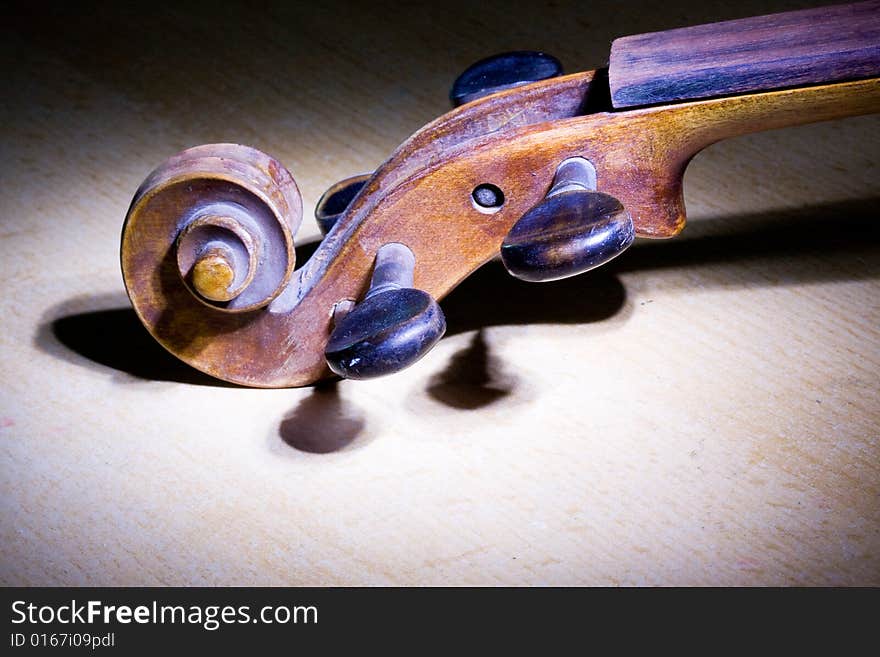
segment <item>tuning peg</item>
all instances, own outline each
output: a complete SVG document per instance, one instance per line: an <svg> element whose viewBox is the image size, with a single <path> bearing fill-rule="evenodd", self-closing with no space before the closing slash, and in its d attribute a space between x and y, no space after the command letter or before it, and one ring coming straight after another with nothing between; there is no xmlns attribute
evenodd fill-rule
<svg viewBox="0 0 880 657"><path fill-rule="evenodd" d="M531 51L514 51L495 55L476 62L464 71L455 81L450 92L450 99L454 108L491 94L522 85L562 75L562 65L556 58L543 52Z"/></svg>
<svg viewBox="0 0 880 657"><path fill-rule="evenodd" d="M604 264L621 253L632 244L635 234L632 219L621 203L613 196L595 191L596 183L595 169L585 158L576 157L563 161L557 169L553 184L545 199L524 214L512 228L502 243L501 255L504 265L513 276L531 282L551 281L579 274Z"/></svg>
<svg viewBox="0 0 880 657"><path fill-rule="evenodd" d="M426 354L442 336L446 329L445 317L436 301L427 292L412 288L415 257L409 248L399 243L390 243L381 247L377 253L370 288L363 301L350 310L346 307L344 312L334 312L334 318L337 322L325 348L325 357L332 371L343 377L353 379L366 379L393 373L410 366Z"/></svg>
<svg viewBox="0 0 880 657"><path fill-rule="evenodd" d="M315 210L315 217L322 235L326 235L332 228L354 198L373 174L363 174L344 179L336 183L326 190L319 200Z"/></svg>

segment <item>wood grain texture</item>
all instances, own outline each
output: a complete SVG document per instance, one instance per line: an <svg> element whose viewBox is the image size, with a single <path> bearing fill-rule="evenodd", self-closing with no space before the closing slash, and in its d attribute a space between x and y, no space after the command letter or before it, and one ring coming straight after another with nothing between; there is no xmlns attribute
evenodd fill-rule
<svg viewBox="0 0 880 657"><path fill-rule="evenodd" d="M0 142L0 266L6 286L0 304L0 582L19 585L880 585L880 219L880 116L866 116L727 139L696 155L684 180L689 225L675 240L639 240L621 258L583 277L537 286L515 281L494 261L472 274L442 302L450 330L424 361L392 378L317 388L254 390L222 385L168 355L142 327L126 297L119 266L120 224L137 185L161 160L193 143L251 143L291 168L307 209L296 243L303 263L321 236L310 210L327 186L354 173L375 170L409 134L448 109L448 83L471 62L494 52L526 47L554 52L571 71L601 61L613 36L808 5L790 0L629 2L591 2L600 20L582 21L584 3L428 2L403 15L398 2L316 3L165 4L131 9L123 3L64 3L52 9L25 3L33 19L8 11L0 25L0 67L8 83L0 103L5 138Z"/></svg>
<svg viewBox="0 0 880 657"><path fill-rule="evenodd" d="M880 0L865 2L824 7L682 28L618 38L612 44L609 71L612 102L618 108L640 106L748 92L880 76Z"/></svg>

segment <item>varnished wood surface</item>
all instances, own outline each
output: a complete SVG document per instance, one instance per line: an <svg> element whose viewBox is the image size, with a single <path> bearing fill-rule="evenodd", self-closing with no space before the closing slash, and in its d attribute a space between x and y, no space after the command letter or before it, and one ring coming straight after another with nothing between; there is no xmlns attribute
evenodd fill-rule
<svg viewBox="0 0 880 657"><path fill-rule="evenodd" d="M609 70L612 103L619 108L782 88L880 76L880 0L869 0L864 2L831 5L822 7L622 37L613 41Z"/></svg>
<svg viewBox="0 0 880 657"><path fill-rule="evenodd" d="M559 4L522 15L488 2L477 17L463 4L410 11L404 28L387 21L392 6L345 12L331 4L304 8L286 3L263 13L232 5L207 22L203 6L132 14L113 4L88 12L88 21L11 18L4 23L0 51L8 87L0 105L5 128L0 193L0 262L7 289L0 303L0 459L2 581L13 584L880 584L879 350L878 120L864 117L743 137L711 147L694 160L685 181L690 224L675 241L638 243L605 271L540 287L514 281L492 262L443 301L450 332L423 362L393 378L316 389L254 390L219 385L169 358L141 328L124 295L118 261L119 231L134 188L161 159L192 144L225 141L253 144L288 164L303 194L305 217L297 245L318 237L310 211L326 187L346 176L375 169L408 134L447 109L448 84L467 64L494 51L527 47L551 51L571 70L597 65L616 36L805 6L792 2L635 5L630 13L598 7L600 22Z"/></svg>

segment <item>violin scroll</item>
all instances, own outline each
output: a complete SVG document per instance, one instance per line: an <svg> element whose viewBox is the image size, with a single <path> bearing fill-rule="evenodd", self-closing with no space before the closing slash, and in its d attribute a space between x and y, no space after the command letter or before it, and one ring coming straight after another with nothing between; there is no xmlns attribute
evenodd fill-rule
<svg viewBox="0 0 880 657"><path fill-rule="evenodd" d="M302 199L291 174L275 159L255 149L237 144L210 144L186 150L166 160L150 174L137 191L125 220L122 237L121 262L124 282L135 311L152 335L175 355L194 366L216 376L229 377L210 342L215 335L233 331L247 323L285 290L295 267L294 235L302 219Z"/></svg>
<svg viewBox="0 0 880 657"><path fill-rule="evenodd" d="M151 265L145 261L145 253L154 253L162 258L171 253L178 281L166 278L162 285L184 287L199 302L220 312L246 312L265 306L283 290L295 265L293 235L301 222L302 206L300 194L290 173L277 161L253 148L231 144L210 144L186 150L163 163L142 184L131 205L123 229L122 260L124 279L137 311L155 301L151 294L163 291L146 285L139 276Z"/></svg>

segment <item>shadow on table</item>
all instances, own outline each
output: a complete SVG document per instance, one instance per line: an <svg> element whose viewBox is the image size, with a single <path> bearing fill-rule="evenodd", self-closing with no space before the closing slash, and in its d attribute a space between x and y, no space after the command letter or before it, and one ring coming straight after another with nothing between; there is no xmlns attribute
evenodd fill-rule
<svg viewBox="0 0 880 657"><path fill-rule="evenodd" d="M485 338L485 329L481 328L475 332L469 344L451 357L445 369L432 377L427 386L427 392L432 398L446 406L462 410L475 410L498 402L512 393L515 383L515 378L506 373L502 365L491 352Z"/></svg>
<svg viewBox="0 0 880 657"><path fill-rule="evenodd" d="M285 417L279 425L278 435L285 444L299 451L316 454L325 454L339 451L351 447L364 429L365 419L361 411L339 394L339 380L321 381L312 386L310 394L299 402Z"/></svg>

